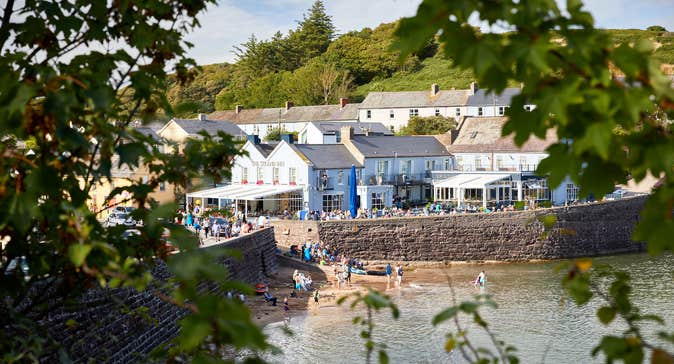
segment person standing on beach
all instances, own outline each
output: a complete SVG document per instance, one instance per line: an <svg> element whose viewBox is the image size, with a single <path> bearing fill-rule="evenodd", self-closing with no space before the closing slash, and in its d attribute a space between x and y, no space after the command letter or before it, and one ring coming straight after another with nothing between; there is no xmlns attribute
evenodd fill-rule
<svg viewBox="0 0 674 364"><path fill-rule="evenodd" d="M319 291L317 288L314 293L314 306L316 310L319 306L319 300L320 296Z"/></svg>
<svg viewBox="0 0 674 364"><path fill-rule="evenodd" d="M388 282L389 280L389 283L391 278L392 272L392 268L390 264L391 263L387 263L386 269L385 270Z"/></svg>
<svg viewBox="0 0 674 364"><path fill-rule="evenodd" d="M403 270L402 265L398 265L396 273L397 273L397 282L398 286L401 286L402 284L403 274Z"/></svg>

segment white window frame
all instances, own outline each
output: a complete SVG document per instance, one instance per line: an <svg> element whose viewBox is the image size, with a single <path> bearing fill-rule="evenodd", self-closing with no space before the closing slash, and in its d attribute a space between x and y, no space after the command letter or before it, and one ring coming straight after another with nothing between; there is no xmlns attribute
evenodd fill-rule
<svg viewBox="0 0 674 364"><path fill-rule="evenodd" d="M242 183L247 183L248 181L248 168L246 167L242 167L242 171L241 180Z"/></svg>
<svg viewBox="0 0 674 364"><path fill-rule="evenodd" d="M337 181L338 185L343 185L344 183L344 172L343 170L339 170L337 174Z"/></svg>
<svg viewBox="0 0 674 364"><path fill-rule="evenodd" d="M389 114L389 118L392 119L396 118L395 117L395 112L394 110L390 110Z"/></svg>
<svg viewBox="0 0 674 364"><path fill-rule="evenodd" d="M344 204L344 194L323 194L322 199L322 207L323 211L328 212L339 210L343 210Z"/></svg>
<svg viewBox="0 0 674 364"><path fill-rule="evenodd" d="M484 112L483 111L483 107L478 107L478 116L483 116Z"/></svg>
<svg viewBox="0 0 674 364"><path fill-rule="evenodd" d="M278 184L279 182L280 173L280 169L277 167L273 167L273 182L274 184Z"/></svg>
<svg viewBox="0 0 674 364"><path fill-rule="evenodd" d="M455 116L457 117L461 116L461 109L457 107L455 110Z"/></svg>
<svg viewBox="0 0 674 364"><path fill-rule="evenodd" d="M260 181L264 182L264 168L262 167L257 167L256 174L256 181Z"/></svg>
<svg viewBox="0 0 674 364"><path fill-rule="evenodd" d="M289 167L289 184L296 184L297 182L297 169L294 167Z"/></svg>
<svg viewBox="0 0 674 364"><path fill-rule="evenodd" d="M386 193L384 192L372 192L371 195L371 209L382 209L387 206L386 205L385 201L386 197Z"/></svg>
<svg viewBox="0 0 674 364"><path fill-rule="evenodd" d="M372 111L370 110L366 110L366 119L371 119L372 115Z"/></svg>
<svg viewBox="0 0 674 364"><path fill-rule="evenodd" d="M440 109L436 108L434 112L434 114L436 117L441 115Z"/></svg>
<svg viewBox="0 0 674 364"><path fill-rule="evenodd" d="M415 116L419 116L419 109L409 109L409 115L410 117Z"/></svg>

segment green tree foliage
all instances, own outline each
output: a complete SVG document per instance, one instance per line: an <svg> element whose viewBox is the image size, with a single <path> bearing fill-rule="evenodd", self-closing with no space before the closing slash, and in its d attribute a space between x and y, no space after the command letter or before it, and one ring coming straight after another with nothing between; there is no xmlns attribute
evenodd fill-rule
<svg viewBox="0 0 674 364"><path fill-rule="evenodd" d="M457 124L454 118L441 116L430 116L426 117L412 116L409 120L408 125L402 128L399 133L401 135L430 135L443 134L456 128Z"/></svg>
<svg viewBox="0 0 674 364"><path fill-rule="evenodd" d="M662 26L656 25L652 26L648 26L646 30L648 31L655 32L664 32L668 31Z"/></svg>
<svg viewBox="0 0 674 364"><path fill-rule="evenodd" d="M285 134L289 134L293 135L294 140L298 140L297 139L298 132L290 132L286 130L282 127L275 127L270 130L269 130L265 136L264 140L267 141L281 141L281 136Z"/></svg>
<svg viewBox="0 0 674 364"><path fill-rule="evenodd" d="M168 79L166 96L169 102L173 105L172 116L185 117L191 117L199 113L206 113L214 111L215 97L218 93L232 83L233 79L233 72L236 67L230 64L214 64L196 68L194 77L189 83L182 83L173 75Z"/></svg>
<svg viewBox="0 0 674 364"><path fill-rule="evenodd" d="M294 101L301 105L311 105L336 103L340 97L347 97L352 85L353 79L348 71L342 71L332 64L327 64L322 62L318 59L314 59L305 66L295 71L284 86L286 94Z"/></svg>
<svg viewBox="0 0 674 364"><path fill-rule="evenodd" d="M335 35L335 28L332 22L331 16L327 15L323 1L317 0L313 3L308 15L305 15L302 21L300 21L298 29L290 33L288 40L296 50L296 54L299 56L299 64L305 64L311 59L320 55L325 52Z"/></svg>
<svg viewBox="0 0 674 364"><path fill-rule="evenodd" d="M674 138L670 121L674 113L674 92L670 79L662 74L659 63L653 56L653 44L643 39L633 43L617 43L607 32L595 29L592 15L584 10L581 1L568 1L566 11L562 12L555 2L543 1L526 2L454 1L424 0L419 7L416 16L402 20L396 33L400 38L396 46L404 57L437 35L443 53L459 67L472 70L481 86L499 92L511 82L521 82L524 86L520 94L513 99L503 134L514 134L515 142L521 145L532 136L543 138L549 129L555 128L559 140L574 142L557 143L548 148L549 157L540 163L537 173L548 176L552 186L556 186L568 175L581 187L581 195L608 193L630 175L640 182L648 173L663 177L662 185L649 197L634 234L636 241L647 241L650 253L674 250L672 208L674 204ZM657 363L672 363L672 354L641 337L638 324L646 320L663 323L658 316L641 316L629 301L629 276L625 273L615 273L608 292L595 285L588 273L591 263L580 261L571 265L564 285L578 304L584 304L596 293L608 303L598 311L598 319L607 324L618 315L630 328L621 334L602 337L593 354L602 353L608 361L621 360L627 363L641 363L647 349ZM510 26L514 31L505 34L481 32L469 25L469 17L489 25ZM662 332L659 337L672 342L673 333ZM530 113L524 110L524 104L534 104L538 107ZM624 75L624 79L614 78L610 68Z"/></svg>
<svg viewBox="0 0 674 364"><path fill-rule="evenodd" d="M251 321L246 307L211 293L199 293L198 282L211 282L219 289L246 289L227 280L227 271L214 260L225 252L198 250L195 236L172 223L176 208L175 204L160 205L148 195L163 183L185 186L190 179L205 175L217 180L228 174L232 157L240 147L225 134L188 141L181 154L163 154L155 141L128 126L135 120L153 118L157 109L171 110L164 93L167 80L166 70L173 67L175 84L183 84L193 76L194 62L185 56L187 45L182 36L198 24L195 16L205 10L211 0L146 2L73 0L60 2L8 0L3 3L0 37L0 129L3 136L21 140L30 139L36 155L29 156L14 143L0 143L0 237L3 242L0 252L0 351L3 362L35 362L49 355L70 362L67 346L63 346L39 323L52 308L75 304L88 289L131 287L141 290L151 285L162 289L159 298L192 311L181 323L181 334L161 360L168 361L187 356L210 362L221 361L224 350L248 348L253 356L268 347L261 332ZM107 199L126 191L130 203L137 207L134 217L145 222L133 240L122 238L123 229L103 229L98 214L88 208L87 197L97 182L110 179L113 160L119 166L146 166L153 173L147 181L134 181L129 186L115 188ZM175 276L169 283L151 277L151 269L163 260ZM183 253L167 256L164 235L167 231Z"/></svg>

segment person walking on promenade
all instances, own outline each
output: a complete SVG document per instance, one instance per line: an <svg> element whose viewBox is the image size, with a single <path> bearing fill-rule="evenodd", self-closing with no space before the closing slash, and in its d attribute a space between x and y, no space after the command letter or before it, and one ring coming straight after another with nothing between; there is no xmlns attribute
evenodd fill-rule
<svg viewBox="0 0 674 364"><path fill-rule="evenodd" d="M389 283L391 278L392 272L392 268L390 263L387 263L386 269L385 270L387 278L387 280Z"/></svg>
<svg viewBox="0 0 674 364"><path fill-rule="evenodd" d="M212 235L214 235L216 243L220 241L220 232L221 228L220 224L216 221L214 221L212 229Z"/></svg>
<svg viewBox="0 0 674 364"><path fill-rule="evenodd" d="M206 217L205 216L203 224L204 236L205 234L204 238L207 239L209 236L209 232L211 232L211 223L210 218Z"/></svg>

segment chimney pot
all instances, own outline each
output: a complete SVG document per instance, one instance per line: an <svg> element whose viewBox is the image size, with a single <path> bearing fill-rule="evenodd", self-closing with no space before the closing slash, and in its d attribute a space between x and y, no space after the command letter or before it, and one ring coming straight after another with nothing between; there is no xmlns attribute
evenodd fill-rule
<svg viewBox="0 0 674 364"><path fill-rule="evenodd" d="M286 101L285 104L285 110L287 111L294 106L294 103L291 101Z"/></svg>
<svg viewBox="0 0 674 364"><path fill-rule="evenodd" d="M243 106L241 105L237 105L236 104L235 109L236 114L238 114L243 110Z"/></svg>
<svg viewBox="0 0 674 364"><path fill-rule="evenodd" d="M341 98L339 99L340 109L343 109L348 103L348 99L346 98Z"/></svg>
<svg viewBox="0 0 674 364"><path fill-rule="evenodd" d="M431 96L436 96L439 92L439 85L437 84L432 84L431 87Z"/></svg>

